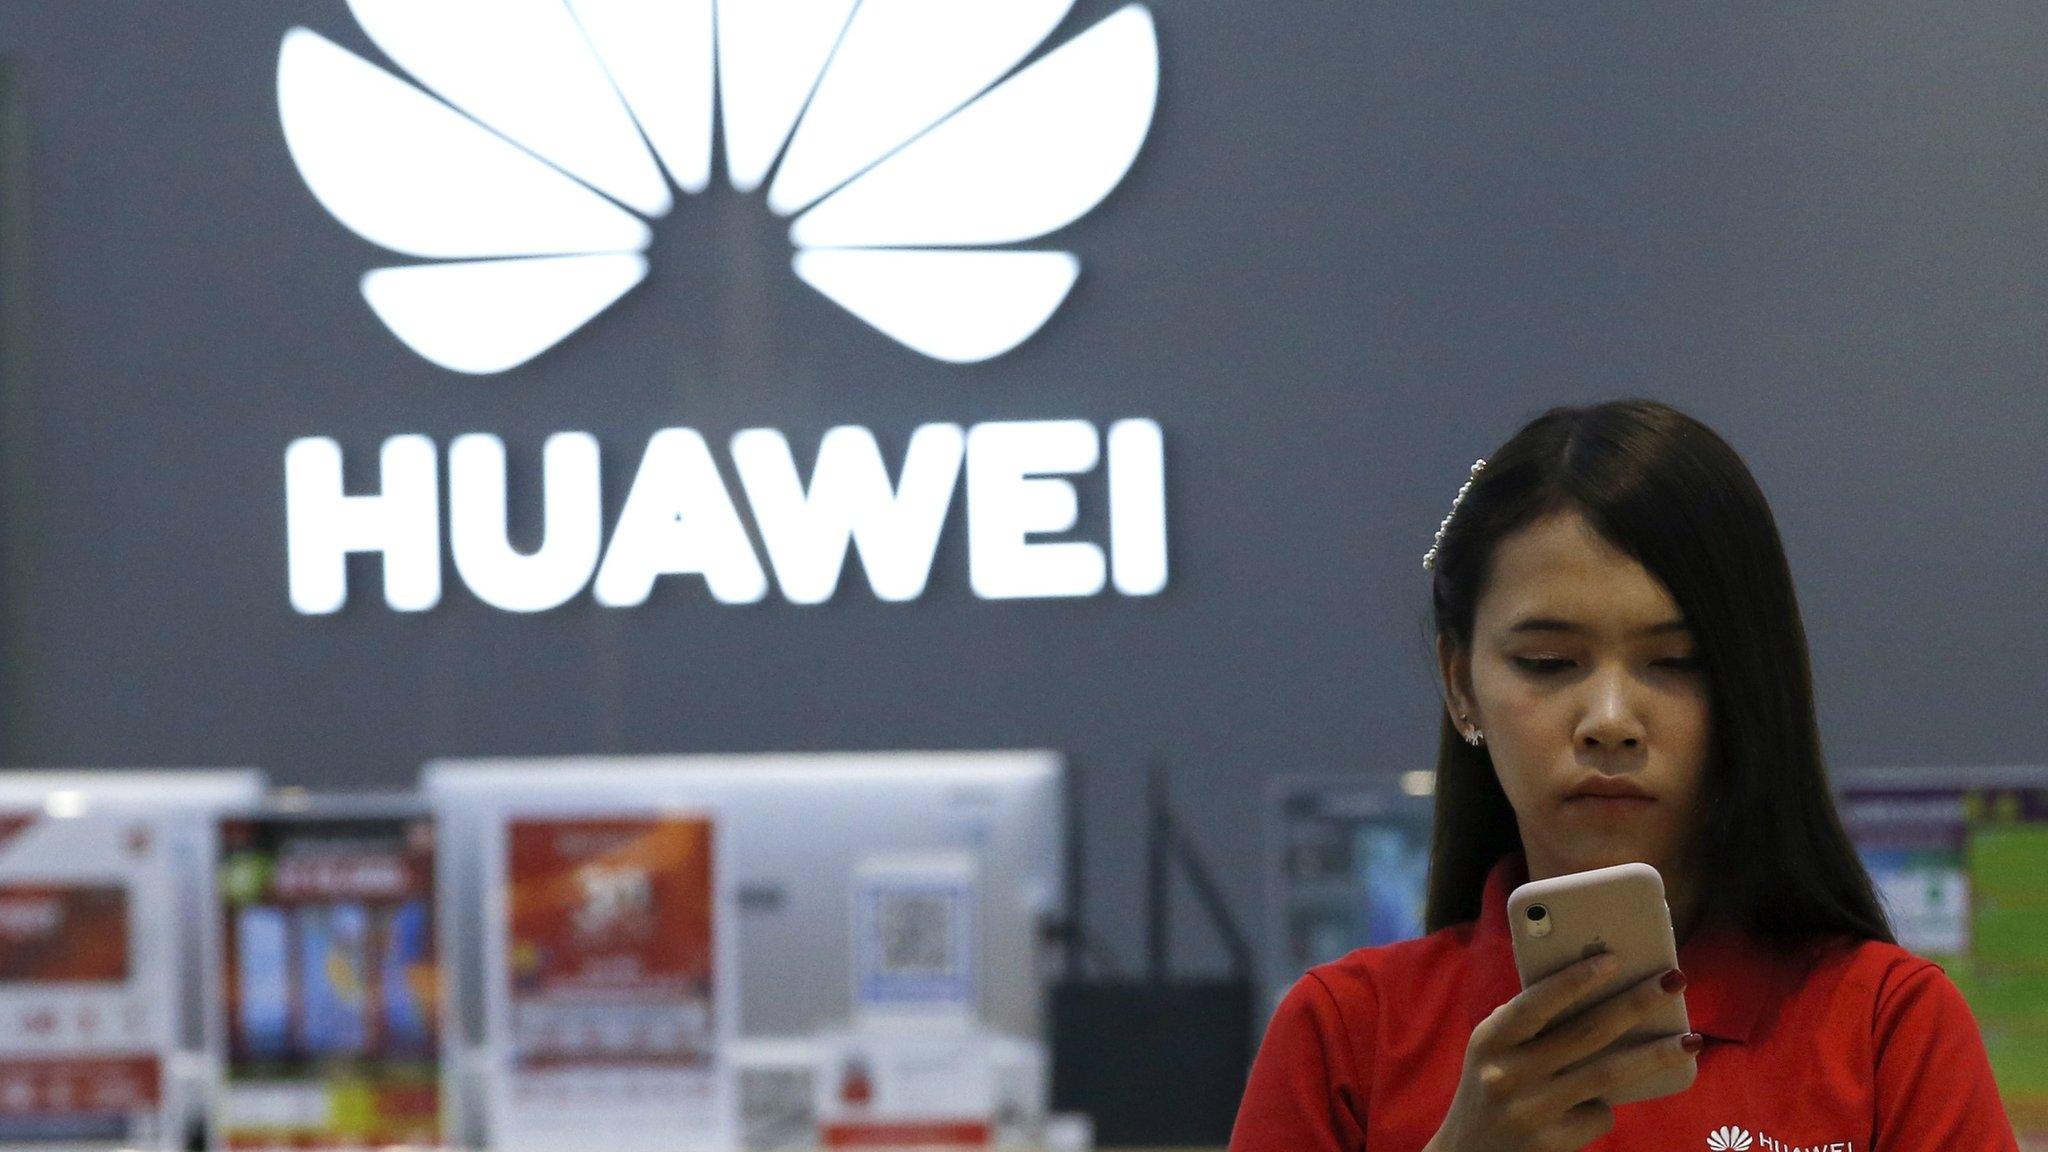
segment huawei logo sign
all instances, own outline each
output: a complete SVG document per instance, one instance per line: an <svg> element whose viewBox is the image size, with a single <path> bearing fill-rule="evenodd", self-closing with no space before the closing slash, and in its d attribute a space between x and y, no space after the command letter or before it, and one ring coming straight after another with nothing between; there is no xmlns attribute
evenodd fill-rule
<svg viewBox="0 0 2048 1152"><path fill-rule="evenodd" d="M1064 301L1080 270L1073 252L1023 247L1090 212L1125 176L1150 129L1159 79L1154 23L1143 5L1128 5L1018 68L1065 18L1074 0L596 0L349 0L354 19L408 80L301 26L283 36L278 65L278 105L287 147L307 187L332 216L360 237L406 259L365 273L360 286L369 307L400 341L434 364L473 375L506 371L546 352L644 279L653 219L711 184L716 117L729 182L742 193L765 187L766 209L789 218L795 275L885 336L933 359L966 363L997 357L1033 335Z"/></svg>
<svg viewBox="0 0 2048 1152"><path fill-rule="evenodd" d="M1747 1152L1752 1146L1752 1137L1747 1131L1733 1126L1725 1126L1711 1133L1707 1141L1707 1147L1714 1152Z"/></svg>

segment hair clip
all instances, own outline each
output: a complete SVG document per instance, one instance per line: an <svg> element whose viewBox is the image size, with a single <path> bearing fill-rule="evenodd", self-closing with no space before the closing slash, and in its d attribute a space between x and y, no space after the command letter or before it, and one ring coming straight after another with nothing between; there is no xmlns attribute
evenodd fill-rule
<svg viewBox="0 0 2048 1152"><path fill-rule="evenodd" d="M1462 502L1479 474L1486 464L1486 459L1480 458L1471 466L1468 478L1461 486L1455 496L1449 511L1439 525L1432 545L1423 558L1422 565L1425 570L1434 571L1439 550L1443 542L1445 534Z"/></svg>

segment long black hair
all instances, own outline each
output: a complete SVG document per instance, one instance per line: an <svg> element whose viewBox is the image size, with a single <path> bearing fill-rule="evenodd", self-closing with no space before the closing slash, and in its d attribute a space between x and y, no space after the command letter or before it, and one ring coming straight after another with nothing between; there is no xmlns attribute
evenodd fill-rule
<svg viewBox="0 0 2048 1152"><path fill-rule="evenodd" d="M1607 541L1640 564L1668 590L1691 629L1709 693L1711 732L1696 832L1704 911L1728 914L1758 940L1784 946L1834 934L1893 942L1891 927L1832 804L1817 730L1808 651L1789 568L1773 516L1757 483L1737 453L1706 425L1668 406L1648 400L1621 400L1589 407L1552 409L1522 428L1487 461L1454 513L1438 547L1431 591L1438 638L1469 652L1477 603L1485 588L1493 549L1502 538L1552 511L1577 511ZM1426 925L1430 931L1477 918L1485 876L1503 855L1522 848L1517 822L1485 748L1467 745L1446 714L1441 718Z"/></svg>

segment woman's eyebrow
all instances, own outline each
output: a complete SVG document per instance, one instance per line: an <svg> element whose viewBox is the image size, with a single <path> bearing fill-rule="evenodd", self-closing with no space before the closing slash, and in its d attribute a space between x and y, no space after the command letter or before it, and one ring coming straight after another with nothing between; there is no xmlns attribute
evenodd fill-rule
<svg viewBox="0 0 2048 1152"><path fill-rule="evenodd" d="M1516 633L1535 632L1559 632L1581 634L1590 631L1585 625L1559 618L1538 616L1526 618L1510 626L1507 631ZM1648 636L1690 631L1684 619L1670 619L1637 630L1636 635Z"/></svg>

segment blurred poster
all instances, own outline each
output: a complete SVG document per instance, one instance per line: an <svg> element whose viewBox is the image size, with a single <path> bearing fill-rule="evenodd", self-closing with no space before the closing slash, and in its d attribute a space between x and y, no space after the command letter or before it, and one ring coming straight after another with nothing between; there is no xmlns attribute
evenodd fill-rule
<svg viewBox="0 0 2048 1152"><path fill-rule="evenodd" d="M1274 920L1266 991L1269 1007L1275 1006L1301 973L1311 967L1337 959L1355 949L1392 943L1422 936L1432 818L1429 799L1405 793L1391 782L1356 778L1280 777L1269 783L1269 887Z"/></svg>
<svg viewBox="0 0 2048 1152"><path fill-rule="evenodd" d="M217 865L219 958L215 990L225 1054L214 1128L215 1145L230 1148L368 1148L441 1143L443 1120L439 973L434 940L434 828L423 814L281 814L223 819Z"/></svg>
<svg viewBox="0 0 2048 1152"><path fill-rule="evenodd" d="M1900 945L1940 963L1968 1001L1980 1027L2005 1106L2019 1133L2032 1139L2048 1138L2048 884L2048 772L2039 787L1933 787L1920 782L1905 786L1852 785L1844 790L1841 810L1848 830L1889 914Z"/></svg>
<svg viewBox="0 0 2048 1152"><path fill-rule="evenodd" d="M487 1034L497 1051L499 1072L489 1087L491 1144L503 1148L658 1147L676 1150L731 1147L734 1131L725 1045L733 1030L729 966L719 962L727 929L715 883L714 822L698 816L555 815L510 817L491 856L499 872L489 887L496 897L487 958Z"/></svg>
<svg viewBox="0 0 2048 1152"><path fill-rule="evenodd" d="M176 955L163 942L173 937L175 889L166 836L153 820L139 816L50 817L0 811L0 1144L169 1148L176 1140L173 1103L164 1072L176 1043Z"/></svg>

